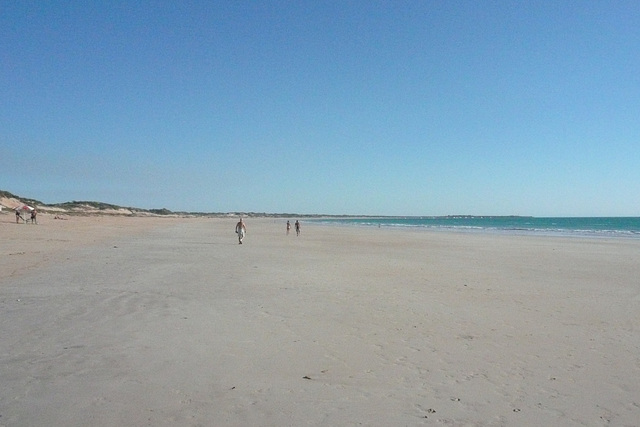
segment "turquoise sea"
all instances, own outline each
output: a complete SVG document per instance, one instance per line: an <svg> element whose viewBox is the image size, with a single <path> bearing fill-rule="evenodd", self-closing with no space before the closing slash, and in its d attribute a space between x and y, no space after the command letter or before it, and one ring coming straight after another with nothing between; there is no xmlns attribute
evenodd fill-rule
<svg viewBox="0 0 640 427"><path fill-rule="evenodd" d="M511 216L426 216L422 217L359 217L322 219L313 222L358 226L385 227L413 227L423 229L475 232L492 232L522 234L567 235L601 237L623 237L640 238L640 217L533 217Z"/></svg>

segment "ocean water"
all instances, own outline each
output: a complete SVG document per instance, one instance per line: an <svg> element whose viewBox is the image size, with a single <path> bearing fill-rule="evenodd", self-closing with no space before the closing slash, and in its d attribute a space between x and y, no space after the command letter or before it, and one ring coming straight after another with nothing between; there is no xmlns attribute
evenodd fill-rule
<svg viewBox="0 0 640 427"><path fill-rule="evenodd" d="M524 234L563 235L600 237L617 237L640 238L640 217L532 217L510 216L443 216L438 217L392 217L336 218L317 220L313 222L358 226L385 227L412 227L426 229L473 232L494 232L501 233Z"/></svg>

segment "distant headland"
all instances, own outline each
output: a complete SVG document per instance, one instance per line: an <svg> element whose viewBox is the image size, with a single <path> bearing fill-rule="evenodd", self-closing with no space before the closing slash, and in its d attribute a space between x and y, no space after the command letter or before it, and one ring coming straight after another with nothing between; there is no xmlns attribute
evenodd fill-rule
<svg viewBox="0 0 640 427"><path fill-rule="evenodd" d="M226 212L205 212L183 211L173 211L166 208L149 209L127 206L123 206L97 201L71 201L59 203L48 204L34 198L19 196L4 190L0 190L0 209L7 209L12 210L23 205L27 205L36 209L41 213L49 213L57 215L74 215L78 216L101 215L127 216L190 217L233 217L237 216L254 217L290 218L294 217L303 218L406 218L414 217L419 218L476 218L495 217L499 216L457 215L435 216L368 215L338 214L280 213L232 211ZM526 216L510 216L504 218L513 217L526 218Z"/></svg>

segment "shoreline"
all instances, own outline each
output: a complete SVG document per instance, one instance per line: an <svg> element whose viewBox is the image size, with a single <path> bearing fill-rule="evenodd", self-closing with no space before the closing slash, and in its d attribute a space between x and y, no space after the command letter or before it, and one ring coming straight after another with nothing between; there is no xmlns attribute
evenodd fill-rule
<svg viewBox="0 0 640 427"><path fill-rule="evenodd" d="M622 229L580 229L556 228L511 227L484 225L486 226L464 225L438 225L384 222L369 222L373 217L361 222L354 218L346 218L342 219L309 219L308 224L320 224L329 226L354 227L416 231L431 231L439 233L446 232L467 234L488 234L522 236L538 236L604 239L640 239L640 231L633 229L628 230ZM629 218L640 222L640 218L630 217ZM390 220L390 217L382 217L378 219ZM409 217L409 219L419 219L422 217ZM540 219L532 217L516 217L525 218ZM405 217L397 217L401 219L408 219ZM516 218L514 217L498 217L502 218ZM474 219L481 217L470 217Z"/></svg>

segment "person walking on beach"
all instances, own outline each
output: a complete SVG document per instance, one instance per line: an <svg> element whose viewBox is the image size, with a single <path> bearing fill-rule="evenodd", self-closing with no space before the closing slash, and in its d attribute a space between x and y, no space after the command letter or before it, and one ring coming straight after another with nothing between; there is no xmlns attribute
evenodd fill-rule
<svg viewBox="0 0 640 427"><path fill-rule="evenodd" d="M295 228L297 236L301 235L300 234L301 229L300 231L300 229L301 225L300 227L300 223L297 219L295 223Z"/></svg>
<svg viewBox="0 0 640 427"><path fill-rule="evenodd" d="M290 221L288 220L286 224L286 235L289 235L291 227Z"/></svg>
<svg viewBox="0 0 640 427"><path fill-rule="evenodd" d="M236 227L235 232L236 232L238 236L239 244L242 244L243 239L246 233L246 226L241 217L240 220L236 225Z"/></svg>

